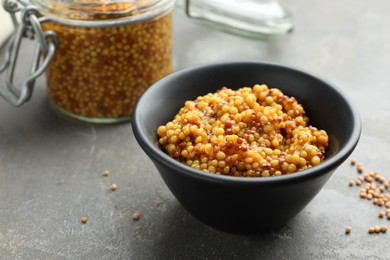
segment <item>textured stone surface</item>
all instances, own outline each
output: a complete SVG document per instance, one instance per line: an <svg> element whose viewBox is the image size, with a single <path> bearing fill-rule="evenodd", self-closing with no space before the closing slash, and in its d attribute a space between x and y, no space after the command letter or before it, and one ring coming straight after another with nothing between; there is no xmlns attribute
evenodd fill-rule
<svg viewBox="0 0 390 260"><path fill-rule="evenodd" d="M347 161L340 167L317 197L294 219L279 229L258 235L247 236L228 234L214 230L198 222L185 211L167 189L153 165L138 146L133 136L130 123L109 126L89 125L63 119L52 112L48 105L44 79L39 78L32 100L21 108L13 108L0 99L0 259L390 259L390 249L388 244L390 233L374 235L367 234L368 227L379 224L390 224L388 220L377 218L379 208L359 199L357 187L348 187L348 180L357 176L356 170ZM224 35L198 26L181 17L175 17L174 59L176 69L204 62L231 60L263 60L287 64L312 72L337 84L359 108L363 123L362 139L352 156L363 162L366 170L377 170L389 180L390 152L388 129L390 116L390 76L390 36L388 28L390 2L383 0L374 1L304 1L282 1L294 14L296 27L293 33L277 41L257 42ZM23 46L23 60L18 77L28 70L27 56L32 47ZM140 220L134 221L131 216L135 211L140 213ZM350 236L344 233L346 225L353 227ZM106 168L112 173L107 177L100 176ZM81 224L81 216L88 216L88 223ZM117 183L117 191L110 191L111 183Z"/></svg>

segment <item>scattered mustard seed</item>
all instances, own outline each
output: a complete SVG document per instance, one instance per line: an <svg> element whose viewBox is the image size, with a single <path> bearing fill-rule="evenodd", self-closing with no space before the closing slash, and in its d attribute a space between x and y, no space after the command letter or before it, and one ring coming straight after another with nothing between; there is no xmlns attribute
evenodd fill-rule
<svg viewBox="0 0 390 260"><path fill-rule="evenodd" d="M346 235L347 234L350 234L352 230L353 229L349 226L347 226L345 230Z"/></svg>
<svg viewBox="0 0 390 260"><path fill-rule="evenodd" d="M381 226L376 226L374 227L375 233L380 233L381 231Z"/></svg>
<svg viewBox="0 0 390 260"><path fill-rule="evenodd" d="M385 182L384 177L382 176L377 176L375 179L382 184ZM384 187L383 188L384 190Z"/></svg>
<svg viewBox="0 0 390 260"><path fill-rule="evenodd" d="M83 216L81 219L82 224L83 223L87 223L88 220L87 217Z"/></svg>
<svg viewBox="0 0 390 260"><path fill-rule="evenodd" d="M373 180L374 179L370 176L366 176L364 179L366 182L371 183Z"/></svg>
<svg viewBox="0 0 390 260"><path fill-rule="evenodd" d="M106 177L110 175L110 172L107 170L105 170L102 175L102 176Z"/></svg>
<svg viewBox="0 0 390 260"><path fill-rule="evenodd" d="M381 232L383 233L387 232L387 226L386 225L382 225L380 228Z"/></svg>
<svg viewBox="0 0 390 260"><path fill-rule="evenodd" d="M111 190L114 191L117 189L117 184L113 183L111 186Z"/></svg>
<svg viewBox="0 0 390 260"><path fill-rule="evenodd" d="M360 162L357 166L357 169L358 173L362 173L364 169L362 164Z"/></svg>
<svg viewBox="0 0 390 260"><path fill-rule="evenodd" d="M137 212L133 214L133 219L135 220L139 220L140 217L139 212L138 214Z"/></svg>
<svg viewBox="0 0 390 260"><path fill-rule="evenodd" d="M386 181L384 176L382 176L379 172L375 171L370 171L360 176L355 180L349 180L348 185L351 186L355 185L358 186L362 186L359 193L359 197L371 201L375 205L382 207L384 206L386 209L378 213L378 218L382 218L386 217L390 221L390 194L387 192L390 187L390 181ZM379 233L387 233L387 225L376 225L378 226L368 227L368 234ZM363 164L359 163L357 165L357 172L362 174L363 170ZM346 227L345 233L348 235L351 231L350 227ZM351 163L352 165L356 164L356 159L352 159Z"/></svg>
<svg viewBox="0 0 390 260"><path fill-rule="evenodd" d="M357 161L356 158L352 158L351 161L351 165L355 165Z"/></svg>

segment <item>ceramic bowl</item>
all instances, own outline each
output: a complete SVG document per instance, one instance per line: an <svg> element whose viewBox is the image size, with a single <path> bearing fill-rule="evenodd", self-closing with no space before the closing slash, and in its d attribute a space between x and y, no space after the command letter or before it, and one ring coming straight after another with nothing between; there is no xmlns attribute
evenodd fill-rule
<svg viewBox="0 0 390 260"><path fill-rule="evenodd" d="M331 83L307 72L286 66L260 62L229 62L198 65L172 73L148 88L140 98L133 112L132 123L134 134L140 146L153 162L165 183L176 198L196 219L212 227L223 231L237 233L254 233L274 228L282 225L298 214L320 191L335 171L348 157L357 145L361 131L361 123L357 110L340 90ZM279 88L284 94L295 97L303 106L310 119L310 124L327 131L329 139L325 160L317 166L298 172L282 176L266 177L238 177L219 175L194 169L179 162L168 156L159 146L156 132L158 127L173 119L186 100L193 100L208 93L216 91L224 86L234 89L264 83L271 87Z"/></svg>

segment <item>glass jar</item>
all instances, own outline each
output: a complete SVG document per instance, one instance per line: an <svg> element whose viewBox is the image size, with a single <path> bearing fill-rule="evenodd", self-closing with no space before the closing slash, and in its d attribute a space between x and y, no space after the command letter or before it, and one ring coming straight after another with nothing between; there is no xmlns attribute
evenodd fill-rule
<svg viewBox="0 0 390 260"><path fill-rule="evenodd" d="M293 29L293 19L291 13L286 10L277 0L178 0L177 4L178 10L192 20L201 24L220 31L252 39L269 39L278 38L292 31Z"/></svg>
<svg viewBox="0 0 390 260"><path fill-rule="evenodd" d="M47 83L49 100L54 109L68 116L84 121L98 123L112 123L130 120L131 114L136 101L146 88L165 75L172 71L172 33L171 14L175 4L175 0L30 0L42 16L40 23L44 32L53 32L58 36L59 46L45 72Z"/></svg>

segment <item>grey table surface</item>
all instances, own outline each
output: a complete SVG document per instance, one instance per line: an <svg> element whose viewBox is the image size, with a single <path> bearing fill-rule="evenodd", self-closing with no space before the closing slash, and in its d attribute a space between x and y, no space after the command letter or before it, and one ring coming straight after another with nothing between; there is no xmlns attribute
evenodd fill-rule
<svg viewBox="0 0 390 260"><path fill-rule="evenodd" d="M347 161L341 166L314 200L292 220L280 228L264 233L249 236L224 233L203 225L187 213L168 190L152 163L139 147L133 135L130 123L115 125L92 125L71 121L58 116L49 108L44 78L38 79L32 100L20 108L15 108L0 99L0 259L390 259L390 233L373 235L367 233L368 227L380 224L390 224L389 220L378 218L379 208L358 198L358 187L348 187L348 180L357 177L356 169ZM295 31L276 41L254 41L225 35L194 24L182 17L174 15L174 62L177 69L205 62L233 60L253 60L277 62L310 71L337 84L359 108L363 124L361 141L352 156L364 164L365 171L375 170L390 180L390 137L388 133L390 116L390 2L386 0L304 1L281 1L295 16ZM22 48L21 76L28 67L27 55L32 47L28 44ZM139 212L141 217L137 222L132 219L133 212ZM344 233L346 225L353 227L350 236ZM111 172L110 177L102 177L102 172L107 169ZM81 216L88 216L88 224L81 224ZM110 190L111 182L119 186L115 192Z"/></svg>

